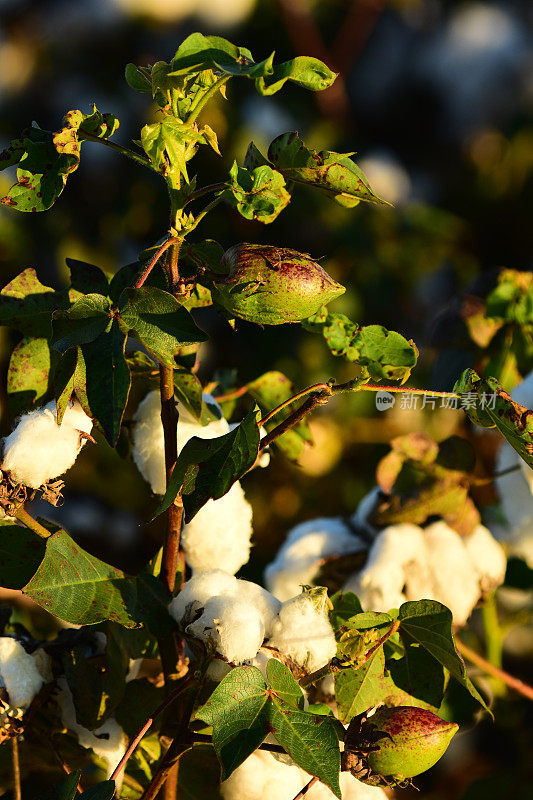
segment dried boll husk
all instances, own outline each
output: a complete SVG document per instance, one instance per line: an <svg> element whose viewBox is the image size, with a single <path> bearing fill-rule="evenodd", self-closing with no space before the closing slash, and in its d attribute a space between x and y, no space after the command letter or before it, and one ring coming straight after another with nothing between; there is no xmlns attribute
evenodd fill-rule
<svg viewBox="0 0 533 800"><path fill-rule="evenodd" d="M240 244L232 247L225 253L221 263L226 273L216 277L211 288L213 300L231 315L258 324L275 325L300 321L313 315L321 307L344 293L345 288L332 279L323 268L307 255L294 250L264 245Z"/></svg>

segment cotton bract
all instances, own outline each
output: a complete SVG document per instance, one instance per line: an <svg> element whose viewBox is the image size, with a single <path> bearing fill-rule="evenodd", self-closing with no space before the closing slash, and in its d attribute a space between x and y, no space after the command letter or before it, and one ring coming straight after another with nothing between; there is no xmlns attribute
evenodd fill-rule
<svg viewBox="0 0 533 800"><path fill-rule="evenodd" d="M248 757L221 785L220 791L224 800L292 800L311 779L310 775L293 763L289 764L278 761L270 752L257 750ZM387 795L381 788L368 786L358 781L349 772L341 772L340 777L340 786L343 800L386 800ZM335 796L327 786L318 782L305 794L306 800L332 800Z"/></svg>
<svg viewBox="0 0 533 800"><path fill-rule="evenodd" d="M363 540L353 533L341 518L318 518L298 525L291 530L272 563L268 565L265 571L265 581L269 590L281 600L287 600L299 593L302 585L312 584L325 558L332 556L339 556L364 551L367 546Z"/></svg>
<svg viewBox="0 0 533 800"><path fill-rule="evenodd" d="M187 563L196 571L210 569L214 563L221 569L234 574L249 559L250 543L252 532L252 509L245 497L240 483L236 482L224 496L216 500L209 500L200 510L189 524L184 527L181 540ZM166 486L164 447L164 434L160 416L161 410L159 391L152 391L141 402L134 417L132 457L137 467L155 494L164 494ZM193 436L205 439L216 438L229 432L228 422L222 417L204 426L198 424L182 404L178 402L178 454ZM204 395L204 399L209 400L211 406L217 408L211 396Z"/></svg>
<svg viewBox="0 0 533 800"><path fill-rule="evenodd" d="M6 689L11 707L27 709L44 684L44 680L38 668L36 661L32 655L27 653L21 644L11 637L0 637L0 686Z"/></svg>
<svg viewBox="0 0 533 800"><path fill-rule="evenodd" d="M333 630L329 622L326 612L317 609L311 597L307 593L303 593L283 603L276 619L272 627L272 631L268 644L291 658L309 671L313 671L327 664L336 653L336 643Z"/></svg>
<svg viewBox="0 0 533 800"><path fill-rule="evenodd" d="M12 433L4 439L2 468L10 473L13 481L35 489L50 480L59 477L72 466L86 440L79 433L90 434L92 427L92 419L86 415L78 401L68 403L61 425L57 425L56 402L52 401L45 406L22 415Z"/></svg>

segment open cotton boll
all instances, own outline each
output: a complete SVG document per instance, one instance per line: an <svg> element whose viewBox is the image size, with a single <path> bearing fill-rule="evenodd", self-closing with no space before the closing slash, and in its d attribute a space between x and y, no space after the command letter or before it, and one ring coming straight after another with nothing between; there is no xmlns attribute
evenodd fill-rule
<svg viewBox="0 0 533 800"><path fill-rule="evenodd" d="M161 495L165 494L166 483L163 428L161 420L161 404L159 390L152 390L140 403L133 418L134 424L132 435L132 457L143 478L149 483L154 493ZM198 423L181 403L177 402L179 418L177 432L178 454L193 436L204 439L209 439L224 435L229 429L227 421L222 417L203 426ZM215 411L219 408L211 395L204 395L204 399Z"/></svg>
<svg viewBox="0 0 533 800"><path fill-rule="evenodd" d="M109 717L101 726L93 731L88 730L77 722L74 703L71 692L65 677L61 676L58 680L58 689L57 698L61 714L62 724L70 731L76 734L79 743L82 747L90 749L106 763L108 779L126 751L128 739L124 732L113 717Z"/></svg>
<svg viewBox="0 0 533 800"><path fill-rule="evenodd" d="M287 600L299 593L301 585L310 585L319 571L323 559L332 556L339 556L359 552L366 549L366 543L351 531L341 518L319 518L296 525L289 533L274 560L265 568L265 582L270 591L282 601Z"/></svg>
<svg viewBox="0 0 533 800"><path fill-rule="evenodd" d="M411 590L411 599L420 599L416 594L428 596L431 589L429 570L426 565L426 546L424 532L419 526L407 522L389 526L378 534L370 550L367 563L364 569L350 577L344 587L344 591L352 591L357 594L365 610L384 611L397 607L407 600L407 594L403 589L408 583L410 575L413 582Z"/></svg>
<svg viewBox="0 0 533 800"><path fill-rule="evenodd" d="M77 401L69 403L60 427L57 425L55 400L45 406L22 415L12 433L4 439L2 468L9 472L14 481L35 489L50 480L59 477L73 465L85 441L79 431L89 434L92 428L92 421L85 413Z"/></svg>
<svg viewBox="0 0 533 800"><path fill-rule="evenodd" d="M237 582L237 599L247 602L255 607L261 615L265 629L265 635L269 635L273 625L281 608L281 603L275 596L259 585L249 581L239 579Z"/></svg>
<svg viewBox="0 0 533 800"><path fill-rule="evenodd" d="M471 534L463 538L463 543L469 556L473 568L477 574L481 591L486 593L491 591L504 582L507 562L502 546L497 542L486 527L482 525L478 525Z"/></svg>
<svg viewBox="0 0 533 800"><path fill-rule="evenodd" d="M350 772L341 772L339 780L342 798L342 800L387 800L388 796L382 788L367 785L358 780ZM305 796L305 800L332 800L335 796L329 787L318 781L309 791Z"/></svg>
<svg viewBox="0 0 533 800"><path fill-rule="evenodd" d="M442 603L449 608L457 625L464 625L478 601L480 594L478 574L473 567L462 537L445 522L441 520L429 525L425 530L425 535L428 554L428 563L432 572L433 584L432 598Z"/></svg>
<svg viewBox="0 0 533 800"><path fill-rule="evenodd" d="M44 680L32 655L27 653L21 644L11 637L0 637L0 679L7 692L11 707L27 709L44 684Z"/></svg>
<svg viewBox="0 0 533 800"><path fill-rule="evenodd" d="M235 577L219 569L213 569L196 574L186 582L179 593L169 604L169 611L177 622L181 622L185 616L189 616L189 611L194 611L203 607L210 598L216 596L234 596L237 591L238 582Z"/></svg>
<svg viewBox="0 0 533 800"><path fill-rule="evenodd" d="M224 496L216 500L209 500L183 529L181 541L187 563L195 571L209 570L214 563L224 571L234 574L249 560L252 532L252 508L246 499L241 484L237 481Z"/></svg>
<svg viewBox="0 0 533 800"><path fill-rule="evenodd" d="M245 600L241 600L236 597L220 596L210 598L205 604L203 612L197 620L187 626L186 632L194 637L206 642L211 640L215 645L217 652L230 662L237 664L254 657L263 643L265 633L265 629L261 613L254 605Z"/></svg>
<svg viewBox="0 0 533 800"><path fill-rule="evenodd" d="M333 630L325 612L318 611L309 595L303 593L283 603L277 618L274 622L268 644L291 658L309 671L313 671L327 664L336 653L336 644Z"/></svg>

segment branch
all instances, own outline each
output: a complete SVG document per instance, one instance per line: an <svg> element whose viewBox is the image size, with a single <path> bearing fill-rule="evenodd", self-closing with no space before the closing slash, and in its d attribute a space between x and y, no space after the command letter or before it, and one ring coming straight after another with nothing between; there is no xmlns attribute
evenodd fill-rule
<svg viewBox="0 0 533 800"><path fill-rule="evenodd" d="M312 787L319 780L317 777L313 777L292 800L302 800L307 793Z"/></svg>
<svg viewBox="0 0 533 800"><path fill-rule="evenodd" d="M180 241L180 240L175 237L169 236L158 249L150 261L149 261L140 277L138 279L133 288L139 288L143 285L160 258L165 251L172 245Z"/></svg>
<svg viewBox="0 0 533 800"><path fill-rule="evenodd" d="M117 144L106 139L101 138L84 130L81 126L79 130L85 140L102 144L115 151L140 164L153 170L153 165L148 159L123 146Z"/></svg>
<svg viewBox="0 0 533 800"><path fill-rule="evenodd" d="M305 389L288 399L282 402L282 403L272 410L264 417L258 423L260 427L266 424L283 409L292 404L292 403L313 392L325 392L332 395L332 389L330 385L326 383L320 383L311 386ZM215 398L219 401L221 398Z"/></svg>
<svg viewBox="0 0 533 800"><path fill-rule="evenodd" d="M15 517L31 530L43 539L47 539L53 534L48 530L38 522L25 510L23 506L20 506L15 513Z"/></svg>
<svg viewBox="0 0 533 800"><path fill-rule="evenodd" d="M213 95L217 93L228 81L230 77L229 75L223 75L214 83L204 95L200 97L198 101L191 108L187 121L188 124L194 122L201 111Z"/></svg>
<svg viewBox="0 0 533 800"><path fill-rule="evenodd" d="M469 661L479 667L488 674L501 680L511 688L533 701L533 687L532 687L492 664L460 640L455 638L457 650Z"/></svg>
<svg viewBox="0 0 533 800"><path fill-rule="evenodd" d="M259 450L266 449L274 440L293 427L299 422L318 405L328 403L332 393L316 392L309 397L299 408L291 414L282 422L261 439L259 445Z"/></svg>
<svg viewBox="0 0 533 800"><path fill-rule="evenodd" d="M178 762L181 756L192 747L192 741L188 741L187 743L179 742L178 739L174 739L162 760L160 765L146 790L143 794L140 800L154 800L159 791L166 781L169 776L169 774Z"/></svg>
<svg viewBox="0 0 533 800"><path fill-rule="evenodd" d="M21 785L21 777L18 742L18 738L16 736L11 739L12 747L12 762L13 784L13 790L14 800L22 800Z"/></svg>
<svg viewBox="0 0 533 800"><path fill-rule="evenodd" d="M186 201L185 205L196 200L209 193L221 191L225 188L226 184L225 182L220 182L216 183L210 184L200 188L190 194Z"/></svg>

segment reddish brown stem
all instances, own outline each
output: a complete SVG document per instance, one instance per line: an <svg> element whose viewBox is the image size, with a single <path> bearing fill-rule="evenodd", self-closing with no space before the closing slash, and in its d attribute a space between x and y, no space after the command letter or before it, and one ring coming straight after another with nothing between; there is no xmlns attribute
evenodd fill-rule
<svg viewBox="0 0 533 800"><path fill-rule="evenodd" d="M488 661L460 640L455 637L455 643L458 651L469 661L479 667L485 672L502 681L511 688L533 701L533 687L527 684L495 666Z"/></svg>
<svg viewBox="0 0 533 800"><path fill-rule="evenodd" d="M140 288L145 282L162 255L168 248L179 240L174 237L170 237L165 240L147 264L141 275L138 279L133 288Z"/></svg>
<svg viewBox="0 0 533 800"><path fill-rule="evenodd" d="M302 800L310 789L317 783L319 779L317 777L313 777L302 789L294 798L293 800Z"/></svg>
<svg viewBox="0 0 533 800"><path fill-rule="evenodd" d="M222 403L230 400L237 399L243 396L248 392L248 386L243 386L227 393L219 395L215 395L216 402Z"/></svg>
<svg viewBox="0 0 533 800"><path fill-rule="evenodd" d="M177 459L177 433L178 415L174 395L173 368L160 365L161 418L164 432L165 463L167 486ZM160 578L171 593L174 591L179 554L179 544L183 507L178 500L170 506L167 513L167 528L163 551L161 572Z"/></svg>
<svg viewBox="0 0 533 800"><path fill-rule="evenodd" d="M174 739L156 772L149 785L143 794L140 800L153 800L167 780L172 770L178 763L180 758L192 745L192 741L182 742L178 741L178 739Z"/></svg>
<svg viewBox="0 0 533 800"><path fill-rule="evenodd" d="M12 740L12 761L13 783L13 788L14 800L22 800L21 785L21 776L19 755L18 740L16 736Z"/></svg>
<svg viewBox="0 0 533 800"><path fill-rule="evenodd" d="M331 396L331 392L316 392L309 397L303 404L283 421L260 440L259 450L261 450L269 446L274 440L293 427L299 422L318 405L327 403Z"/></svg>

